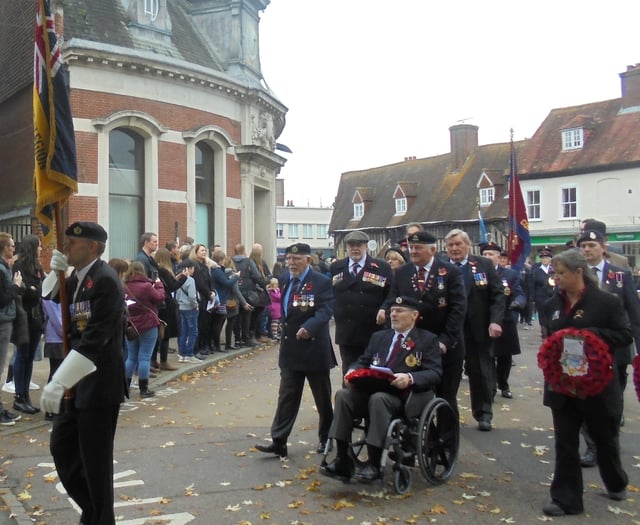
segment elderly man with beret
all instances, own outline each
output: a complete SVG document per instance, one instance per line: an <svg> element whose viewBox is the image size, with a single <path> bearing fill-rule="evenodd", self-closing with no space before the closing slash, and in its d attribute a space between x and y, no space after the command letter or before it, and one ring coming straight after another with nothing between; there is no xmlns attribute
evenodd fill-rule
<svg viewBox="0 0 640 525"><path fill-rule="evenodd" d="M75 222L66 229L65 255L55 249L51 263L52 270L65 271L71 264L75 269L74 274L68 279L66 288L69 305L69 317L68 338L70 351L43 390L41 404L44 411L55 414L50 442L50 448L60 480L71 498L78 504L82 513L80 522L85 525L110 525L115 523L113 503L113 446L120 405L124 399L126 390L123 357L123 335L124 297L120 279L114 270L100 258L105 249L108 234L99 224L88 222Z"/></svg>
<svg viewBox="0 0 640 525"><path fill-rule="evenodd" d="M257 451L287 457L287 442L299 410L306 378L311 389L319 416L319 437L318 452L324 451L333 415L331 392L330 369L337 365L329 333L329 324L334 308L334 298L330 279L311 267L311 250L309 244L297 243L286 248L285 253L288 269L279 275L279 286L282 291L281 339L279 353L280 381L276 412L271 427L272 443L268 445L256 444Z"/></svg>
<svg viewBox="0 0 640 525"><path fill-rule="evenodd" d="M378 314L388 294L392 279L392 272L388 262L367 255L367 245L369 238L365 232L356 230L346 235L345 240L348 256L331 264L330 271L335 299L335 342L339 345L343 375L348 370L349 366L357 360L366 348L372 334L384 327L382 323L378 322Z"/></svg>
<svg viewBox="0 0 640 525"><path fill-rule="evenodd" d="M466 296L461 272L459 268L452 264L436 257L437 238L429 232L418 230L407 239L411 261L396 270L388 299L384 303L387 308L393 305L396 298L402 296L412 297L418 301L419 316L416 322L417 327L433 332L437 335L442 356L442 381L436 390L438 396L446 400L458 414L457 395L461 378L464 355L463 329L466 307Z"/></svg>
<svg viewBox="0 0 640 525"><path fill-rule="evenodd" d="M419 302L411 297L397 297L390 308L391 328L373 334L364 354L350 366L351 370L366 369L372 365L385 367L393 372L388 385L382 383L380 389L362 388L355 381L351 382L349 372L345 377L346 387L337 392L334 421L328 436L336 439L337 453L335 461L320 468L322 474L347 482L355 472L356 480L370 482L380 477L380 464L388 426L393 418L401 416L408 392L428 392L440 383L442 372L441 355L438 338L435 334L415 327L419 314ZM356 471L348 452L355 418L368 418L368 429L366 438L368 462Z"/></svg>

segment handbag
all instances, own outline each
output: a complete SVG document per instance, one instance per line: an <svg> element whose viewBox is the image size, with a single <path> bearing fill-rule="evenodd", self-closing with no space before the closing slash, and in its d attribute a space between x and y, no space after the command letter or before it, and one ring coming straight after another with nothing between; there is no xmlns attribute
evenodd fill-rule
<svg viewBox="0 0 640 525"><path fill-rule="evenodd" d="M127 317L126 321L125 330L125 335L127 339L127 340L131 341L135 340L139 338L140 334L130 318Z"/></svg>
<svg viewBox="0 0 640 525"><path fill-rule="evenodd" d="M246 299L252 306L257 307L264 307L270 304L270 298L268 292L263 288L259 285L257 283L254 290L248 290L246 293Z"/></svg>
<svg viewBox="0 0 640 525"><path fill-rule="evenodd" d="M226 300L226 304L227 310L232 309L234 309L238 307L238 301L234 298L229 298Z"/></svg>

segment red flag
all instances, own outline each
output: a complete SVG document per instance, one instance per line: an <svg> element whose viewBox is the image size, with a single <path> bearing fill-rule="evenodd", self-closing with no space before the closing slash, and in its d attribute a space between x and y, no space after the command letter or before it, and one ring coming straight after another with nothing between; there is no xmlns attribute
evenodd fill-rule
<svg viewBox="0 0 640 525"><path fill-rule="evenodd" d="M517 172L517 161L513 138L511 138L510 172L509 179L509 210L508 214L509 232L509 242L508 249L511 266L514 270L519 271L522 269L531 250L531 244L527 214Z"/></svg>
<svg viewBox="0 0 640 525"><path fill-rule="evenodd" d="M48 0L38 0L35 31L33 104L35 169L34 174L34 187L36 191L36 216L42 224L45 241L49 240L54 222L53 206L57 204L61 207L77 189L77 172L75 138L67 86L61 53Z"/></svg>

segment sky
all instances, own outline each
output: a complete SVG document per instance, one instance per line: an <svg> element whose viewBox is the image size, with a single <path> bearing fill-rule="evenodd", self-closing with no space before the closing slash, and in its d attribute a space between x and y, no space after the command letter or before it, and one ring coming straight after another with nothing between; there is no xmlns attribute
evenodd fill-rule
<svg viewBox="0 0 640 525"><path fill-rule="evenodd" d="M462 122L479 126L479 145L508 142L513 128L515 141L531 137L552 109L606 100L621 97L619 74L640 61L640 41L636 24L640 16L640 2L635 0L583 1L563 0L322 0L272 0L260 17L260 54L262 73L269 87L288 110L285 129L277 141L289 147L293 153L277 152L288 159L279 176L285 180L285 200L292 200L296 206L331 206L337 193L341 173L401 162L407 157L425 158L450 152L449 127Z"/></svg>

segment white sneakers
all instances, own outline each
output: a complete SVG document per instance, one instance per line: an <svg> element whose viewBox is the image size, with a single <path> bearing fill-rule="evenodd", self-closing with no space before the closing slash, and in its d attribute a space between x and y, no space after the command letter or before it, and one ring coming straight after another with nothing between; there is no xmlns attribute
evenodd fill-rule
<svg viewBox="0 0 640 525"><path fill-rule="evenodd" d="M9 393L15 394L15 385L13 381L9 381L11 382L5 382L2 387L2 391ZM39 390L40 386L32 382L30 382L29 390Z"/></svg>

